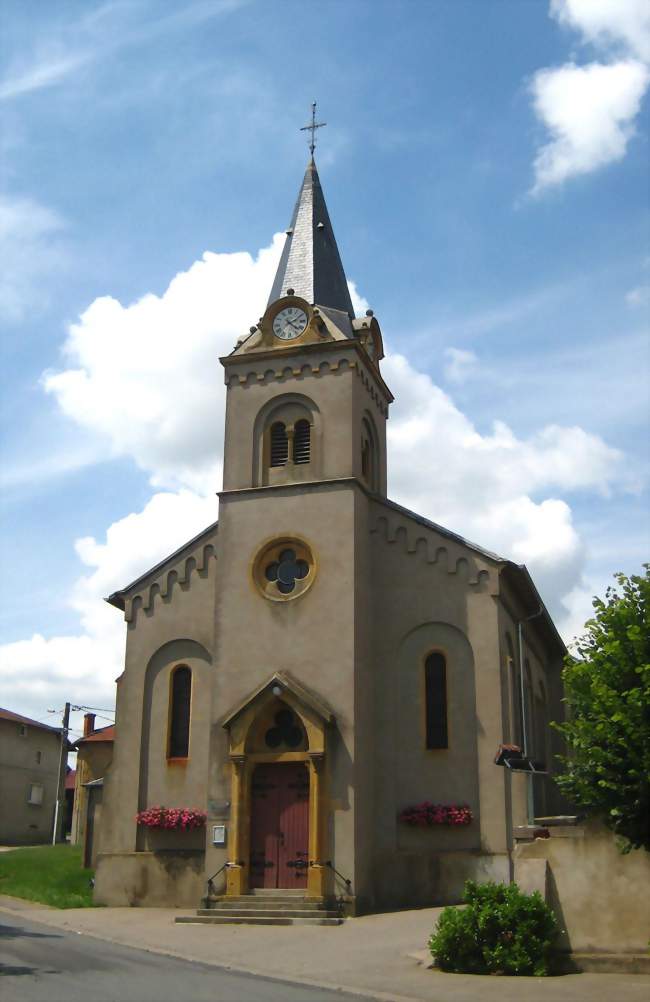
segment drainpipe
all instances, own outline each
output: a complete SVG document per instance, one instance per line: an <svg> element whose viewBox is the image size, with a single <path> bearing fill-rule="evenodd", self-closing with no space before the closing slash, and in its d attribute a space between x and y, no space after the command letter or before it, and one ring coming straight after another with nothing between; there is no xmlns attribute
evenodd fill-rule
<svg viewBox="0 0 650 1002"><path fill-rule="evenodd" d="M518 652L520 676L520 692L522 727L523 754L530 757L531 750L529 746L529 727L530 723L527 718L527 708L525 684L523 625L543 614L543 606L540 605L539 610L517 623L518 639ZM532 773L527 773L526 779L527 805L527 816L528 824L534 824L534 804L533 777Z"/></svg>

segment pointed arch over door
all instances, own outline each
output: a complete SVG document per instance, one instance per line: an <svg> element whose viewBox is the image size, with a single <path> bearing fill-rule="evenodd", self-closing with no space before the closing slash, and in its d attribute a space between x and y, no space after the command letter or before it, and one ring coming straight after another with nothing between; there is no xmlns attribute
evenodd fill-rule
<svg viewBox="0 0 650 1002"><path fill-rule="evenodd" d="M322 700L286 673L277 672L239 704L221 722L228 733L231 764L231 827L226 892L230 896L241 895L252 886L305 887L307 898L323 898L328 885L329 871L325 864L327 850L324 839L326 830L323 784L326 761L327 730L334 722L333 712ZM261 767L288 767L285 772Z"/></svg>

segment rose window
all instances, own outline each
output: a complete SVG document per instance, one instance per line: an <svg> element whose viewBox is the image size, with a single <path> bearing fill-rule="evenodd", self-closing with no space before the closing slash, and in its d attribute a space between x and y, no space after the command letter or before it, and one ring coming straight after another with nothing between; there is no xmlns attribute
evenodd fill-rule
<svg viewBox="0 0 650 1002"><path fill-rule="evenodd" d="M309 567L306 561L296 557L295 549L285 549L279 555L279 560L270 562L265 569L265 576L269 582L275 582L279 591L283 594L288 594L295 589L296 581L304 579L309 572Z"/></svg>
<svg viewBox="0 0 650 1002"><path fill-rule="evenodd" d="M294 750L303 743L303 733L293 712L287 708L276 712L274 719L274 726L268 729L265 736L265 742L268 748L275 749L284 746Z"/></svg>
<svg viewBox="0 0 650 1002"><path fill-rule="evenodd" d="M253 574L257 587L266 598L276 601L286 601L302 595L312 585L315 574L314 561L310 548L301 540L285 538L269 544L258 554L254 562Z"/></svg>

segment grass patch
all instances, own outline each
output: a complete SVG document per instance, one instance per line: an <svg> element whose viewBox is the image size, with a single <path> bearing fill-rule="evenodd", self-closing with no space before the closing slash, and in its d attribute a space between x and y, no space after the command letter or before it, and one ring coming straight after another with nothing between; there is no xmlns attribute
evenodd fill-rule
<svg viewBox="0 0 650 1002"><path fill-rule="evenodd" d="M0 854L0 893L42 903L62 909L93 906L90 881L94 874L93 869L83 869L81 865L82 858L81 846L62 845L44 846L17 849Z"/></svg>

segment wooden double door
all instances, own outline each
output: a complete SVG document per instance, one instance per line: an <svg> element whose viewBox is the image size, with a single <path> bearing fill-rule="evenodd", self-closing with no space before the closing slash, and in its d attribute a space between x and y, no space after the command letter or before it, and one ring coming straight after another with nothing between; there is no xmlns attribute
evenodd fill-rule
<svg viewBox="0 0 650 1002"><path fill-rule="evenodd" d="M300 762L259 764L254 770L251 789L250 872L249 884L251 888L307 888L309 833L309 774L306 765Z"/></svg>

